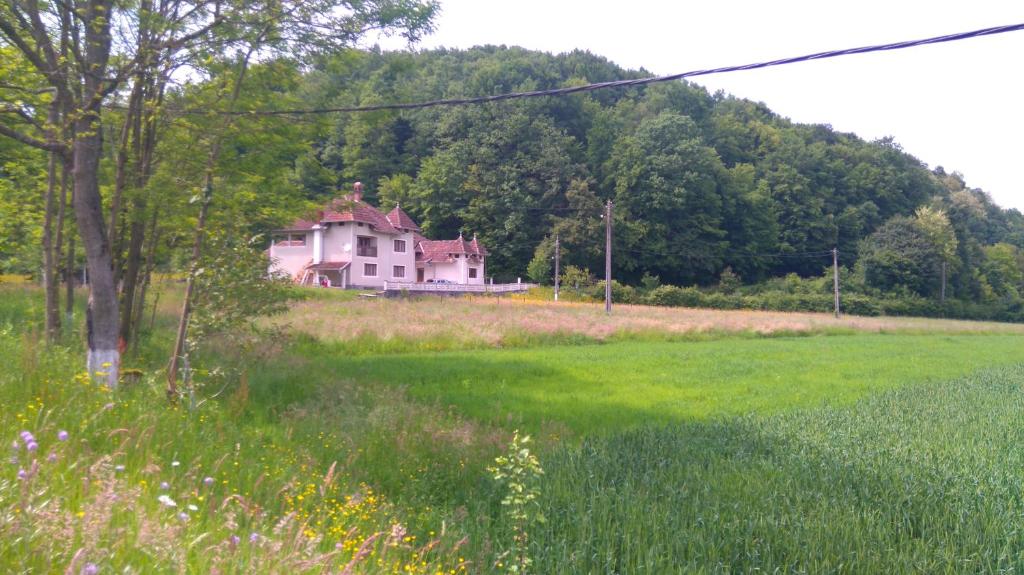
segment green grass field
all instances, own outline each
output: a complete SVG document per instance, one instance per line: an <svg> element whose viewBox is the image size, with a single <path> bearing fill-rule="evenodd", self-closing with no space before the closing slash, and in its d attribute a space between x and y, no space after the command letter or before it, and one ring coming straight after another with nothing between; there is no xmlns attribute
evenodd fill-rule
<svg viewBox="0 0 1024 575"><path fill-rule="evenodd" d="M658 425L717 416L769 413L824 404L843 405L873 392L905 385L953 378L984 367L1024 362L1024 339L1020 336L986 335L863 335L756 338L725 338L702 341L626 341L607 344L390 356L351 357L310 350L307 355L318 358L316 367L343 378L403 386L413 398L452 406L475 419L494 424L517 425L536 432L547 424L565 425L581 436L610 433L640 425Z"/></svg>
<svg viewBox="0 0 1024 575"><path fill-rule="evenodd" d="M532 433L542 467L539 507L548 521L527 527L534 573L988 573L1024 569L1024 425L1024 337L961 322L954 333L861 333L829 327L794 335L639 333L599 341L569 333L527 332L509 349L506 341L442 340L439 347L457 349L427 354L437 334L369 342L301 336L268 340L250 352L216 346L202 358L215 371L201 371L198 407L168 406L161 391L163 352L173 320L158 313L155 331L125 363L144 368L143 381L128 390L106 391L82 377L77 329L62 346L46 348L39 340L40 294L30 286L4 287L0 307L0 436L11 451L0 463L0 565L10 572L81 572L91 562L102 572L487 573L505 571L514 526L500 503L505 493L487 470L517 428ZM316 296L318 306L366 305L387 313L390 302L355 302L349 294ZM436 307L430 301L394 305L401 314L428 313ZM557 323L559 310L548 306L544 321ZM517 314L522 304L496 309L487 312Z"/></svg>

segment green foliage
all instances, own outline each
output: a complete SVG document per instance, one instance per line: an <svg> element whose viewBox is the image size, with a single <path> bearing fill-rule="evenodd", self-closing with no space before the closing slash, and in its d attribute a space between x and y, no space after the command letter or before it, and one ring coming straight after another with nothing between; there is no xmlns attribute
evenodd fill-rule
<svg viewBox="0 0 1024 575"><path fill-rule="evenodd" d="M901 289L920 295L935 293L938 277L936 273L942 257L941 248L936 245L915 219L904 217L895 217L888 221L864 241L860 248L861 258L859 264L863 268L865 280L869 286L882 290L892 290Z"/></svg>
<svg viewBox="0 0 1024 575"><path fill-rule="evenodd" d="M539 244L535 250L534 255L527 266L527 275L533 283L544 285L548 285L553 283L553 247L551 243L544 241Z"/></svg>
<svg viewBox="0 0 1024 575"><path fill-rule="evenodd" d="M594 283L594 278L588 269L584 268L579 268L573 265L570 265L563 268L561 282L561 289L566 290L572 290L579 294L591 287Z"/></svg>
<svg viewBox="0 0 1024 575"><path fill-rule="evenodd" d="M487 468L493 478L501 487L505 494L501 502L513 530L512 547L498 559L498 564L507 563L504 570L509 573L521 574L530 572L533 561L529 555L529 539L528 530L533 523L545 523L545 519L539 508L538 499L541 493L539 482L544 472L537 458L529 449L530 436L521 436L516 430L505 454L497 457L494 466Z"/></svg>
<svg viewBox="0 0 1024 575"><path fill-rule="evenodd" d="M213 338L221 342L229 340L232 345L251 357L256 357L259 351L252 346L265 344L260 336L259 323L265 318L286 311L288 303L299 296L289 279L268 275L266 257L262 249L263 242L260 237L247 238L225 235L222 230L210 235L207 241L207 249L196 275L196 297L190 322L187 347L190 354L198 352Z"/></svg>
<svg viewBox="0 0 1024 575"><path fill-rule="evenodd" d="M742 284L740 277L734 272L731 267L727 267L720 273L719 280L718 289L725 294L733 294Z"/></svg>

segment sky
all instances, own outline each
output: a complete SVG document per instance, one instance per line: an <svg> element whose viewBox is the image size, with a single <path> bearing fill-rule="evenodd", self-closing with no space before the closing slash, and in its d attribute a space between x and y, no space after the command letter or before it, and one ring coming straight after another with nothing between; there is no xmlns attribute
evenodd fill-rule
<svg viewBox="0 0 1024 575"><path fill-rule="evenodd" d="M820 0L716 0L702 2L633 0L628 2L596 0L442 0L435 33L425 38L417 47L466 48L484 44L518 46L555 54L582 48L632 70L642 68L655 75L749 63L822 51L929 37L1001 25L1024 23L1024 3L1017 0L860 0L856 2ZM766 103L773 111L796 122L828 124L838 131L852 132L869 141L890 135L907 151L929 165L963 173L969 186L985 189L1000 206L1024 209L1024 171L1021 144L1024 139L1024 31L891 52L861 55L692 79L708 89ZM402 48L400 41L381 41L382 48Z"/></svg>

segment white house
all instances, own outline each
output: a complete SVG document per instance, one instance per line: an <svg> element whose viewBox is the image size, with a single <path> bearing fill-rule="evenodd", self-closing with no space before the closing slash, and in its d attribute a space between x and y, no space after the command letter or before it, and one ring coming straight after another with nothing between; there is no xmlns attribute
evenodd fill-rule
<svg viewBox="0 0 1024 575"><path fill-rule="evenodd" d="M462 284L484 284L486 251L476 239L465 241L461 236L455 240L428 240L420 235L418 225L398 206L386 214L362 200L362 184L357 182L351 195L332 202L309 220L298 220L287 228L275 231L269 251L271 273L284 273L298 283L310 285L330 285L338 287L375 288L383 287L385 282L440 282Z"/></svg>

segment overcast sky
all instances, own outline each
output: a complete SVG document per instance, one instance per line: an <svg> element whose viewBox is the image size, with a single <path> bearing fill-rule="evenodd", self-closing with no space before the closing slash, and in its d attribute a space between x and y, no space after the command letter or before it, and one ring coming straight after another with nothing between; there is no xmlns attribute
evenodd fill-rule
<svg viewBox="0 0 1024 575"><path fill-rule="evenodd" d="M999 25L1024 23L1024 3L1017 0L861 0L853 3L822 0L723 0L702 2L571 0L443 0L436 32L419 47L466 48L482 44L513 45L555 53L581 48L605 57L625 68L646 70L658 75L753 62L820 51L921 38ZM878 54L859 55L753 71L695 78L695 83L767 104L774 112L798 122L831 124L837 130L856 133L867 140L891 135L904 149L928 164L962 172L970 186L987 190L1000 205L1024 210L1024 183L1021 148L1024 131L1024 33L1020 32Z"/></svg>

